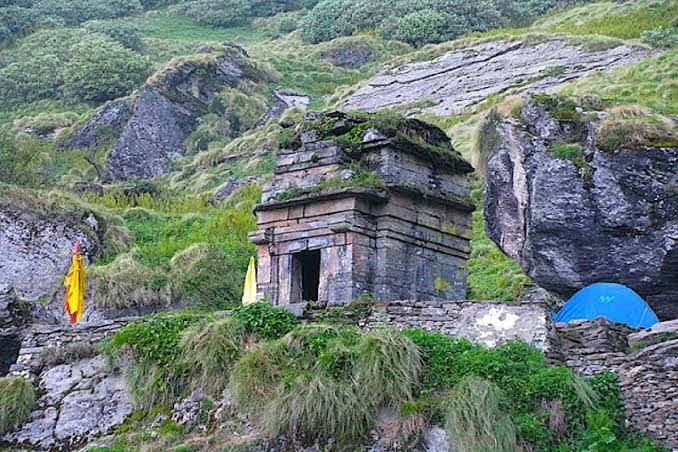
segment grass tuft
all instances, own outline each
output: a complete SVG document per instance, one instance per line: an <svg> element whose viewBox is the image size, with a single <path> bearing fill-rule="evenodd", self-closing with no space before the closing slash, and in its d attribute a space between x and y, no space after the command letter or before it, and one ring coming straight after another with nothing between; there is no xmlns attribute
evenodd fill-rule
<svg viewBox="0 0 678 452"><path fill-rule="evenodd" d="M0 379L0 435L10 431L27 420L35 406L36 402L36 392L32 385L28 380L17 377L5 377Z"/></svg>
<svg viewBox="0 0 678 452"><path fill-rule="evenodd" d="M184 348L183 359L183 364L192 373L192 388L202 388L209 395L218 396L226 387L228 383L228 373L240 355L244 333L244 328L241 322L228 316L206 323L199 323L186 330L182 335L180 345Z"/></svg>
<svg viewBox="0 0 678 452"><path fill-rule="evenodd" d="M506 412L506 403L499 388L493 383L478 377L468 377L460 382L451 392L447 399L445 409L445 428L450 438L454 439L455 450L462 452L488 451L505 452L512 452L518 449L515 427Z"/></svg>

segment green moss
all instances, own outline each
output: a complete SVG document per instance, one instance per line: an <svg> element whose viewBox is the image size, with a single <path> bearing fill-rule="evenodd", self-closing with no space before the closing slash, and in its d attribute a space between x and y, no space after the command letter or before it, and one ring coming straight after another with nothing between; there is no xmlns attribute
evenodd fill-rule
<svg viewBox="0 0 678 452"><path fill-rule="evenodd" d="M307 187L295 187L289 190L278 193L274 198L279 201L287 201L302 196L348 188L367 188L377 190L382 190L386 187L383 180L375 171L371 171L358 162L353 162L346 167L352 174L350 178L344 179L338 176L332 176L324 178L321 182L315 185Z"/></svg>
<svg viewBox="0 0 678 452"><path fill-rule="evenodd" d="M557 158L570 161L579 169L583 171L584 176L590 176L591 172L591 167L585 157L583 147L577 143L572 144L566 143L554 143L549 146L549 151Z"/></svg>
<svg viewBox="0 0 678 452"><path fill-rule="evenodd" d="M536 101L543 105L546 110L557 120L571 122L579 122L583 119L577 110L577 103L572 99L558 95L542 94L538 94L533 96Z"/></svg>

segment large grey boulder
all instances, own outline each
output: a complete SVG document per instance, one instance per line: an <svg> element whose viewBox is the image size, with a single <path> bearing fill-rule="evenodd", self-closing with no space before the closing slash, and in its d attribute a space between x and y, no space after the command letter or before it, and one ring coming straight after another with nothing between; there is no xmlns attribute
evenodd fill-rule
<svg viewBox="0 0 678 452"><path fill-rule="evenodd" d="M152 76L133 96L104 105L68 143L69 147L96 147L102 143L102 129L106 132L105 136L114 135L115 140L107 160L107 177L114 180L156 177L170 171L174 160L186 152L185 141L194 128L198 118L214 109L223 108L218 97L219 92L226 87L237 87L241 81L260 82L268 75L255 64L241 47L226 43L205 48L195 56L178 58Z"/></svg>
<svg viewBox="0 0 678 452"><path fill-rule="evenodd" d="M567 81L598 71L628 65L647 56L648 50L611 41L607 49L597 50L583 41L574 38L532 34L524 37L486 41L472 41L431 60L412 63L384 70L348 98L341 107L346 110L366 110L371 111L396 107L410 111L418 111L443 116L471 110L490 95L525 91L536 92L553 88Z"/></svg>
<svg viewBox="0 0 678 452"><path fill-rule="evenodd" d="M499 119L490 133L494 134L496 146L488 161L485 218L488 235L504 252L518 261L525 272L539 285L564 297L568 297L581 288L598 281L617 282L632 288L650 303L659 317L667 319L678 317L678 198L678 148L638 146L617 149L612 152L600 150L595 143L596 122L575 123L555 120L538 102L530 101L523 108L518 119ZM577 143L583 155L579 162L557 157L549 147L559 143Z"/></svg>
<svg viewBox="0 0 678 452"><path fill-rule="evenodd" d="M0 210L0 286L0 290L8 291L13 290L18 298L31 301L36 301L45 297L51 298L52 293L63 285L63 278L71 263L71 250L75 241L81 241L83 255L87 263L91 263L95 257L101 253L101 240L105 227L95 213L86 211L66 213L44 211L45 207L17 202L5 193L0 194ZM35 192L35 196L47 196L46 193Z"/></svg>

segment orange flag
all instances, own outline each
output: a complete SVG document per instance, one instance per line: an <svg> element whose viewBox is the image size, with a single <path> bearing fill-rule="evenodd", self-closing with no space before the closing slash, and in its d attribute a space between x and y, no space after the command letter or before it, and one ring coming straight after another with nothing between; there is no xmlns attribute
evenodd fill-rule
<svg viewBox="0 0 678 452"><path fill-rule="evenodd" d="M79 241L74 244L72 255L72 264L65 278L64 287L65 285L65 306L66 310L69 315L71 324L76 324L82 317L84 310L84 299L86 283L86 271L83 259L80 253L81 246Z"/></svg>

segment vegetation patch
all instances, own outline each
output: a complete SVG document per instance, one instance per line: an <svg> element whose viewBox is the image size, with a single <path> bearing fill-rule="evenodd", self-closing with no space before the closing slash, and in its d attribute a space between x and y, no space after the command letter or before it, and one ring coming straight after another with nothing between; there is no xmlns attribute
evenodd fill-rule
<svg viewBox="0 0 678 452"><path fill-rule="evenodd" d="M615 152L625 149L632 149L640 147L678 147L678 135L676 131L676 121L671 118L655 113L648 109L641 106L628 105L615 107L608 110L605 117L598 126L596 133L596 143L600 149L610 152Z"/></svg>
<svg viewBox="0 0 678 452"><path fill-rule="evenodd" d="M473 213L473 231L471 243L471 256L468 263L467 298L474 300L492 300L513 301L518 299L531 285L531 280L522 271L518 263L504 254L499 248L487 235L484 224L483 201L483 188L481 180L475 180L472 185L471 196L476 208Z"/></svg>
<svg viewBox="0 0 678 452"><path fill-rule="evenodd" d="M0 435L10 431L27 420L35 407L36 401L36 392L32 385L28 380L18 377L4 377L0 379Z"/></svg>

